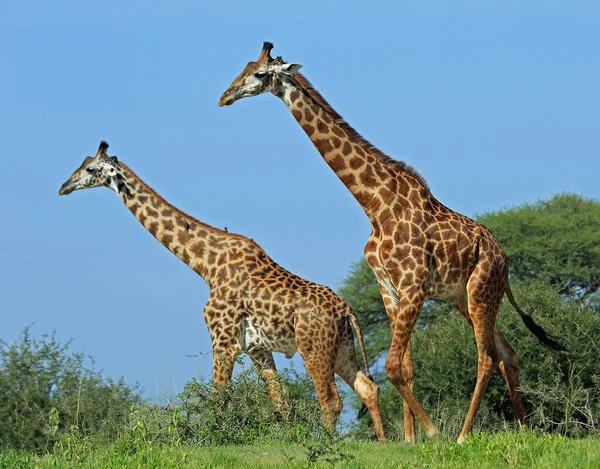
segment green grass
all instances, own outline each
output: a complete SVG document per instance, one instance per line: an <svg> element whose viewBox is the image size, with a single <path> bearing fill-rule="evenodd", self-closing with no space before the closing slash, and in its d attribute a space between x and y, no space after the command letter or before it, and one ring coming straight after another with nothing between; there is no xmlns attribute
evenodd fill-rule
<svg viewBox="0 0 600 469"><path fill-rule="evenodd" d="M298 445L266 444L247 446L175 446L145 445L131 448L117 443L109 446L95 447L89 444L81 444L71 447L63 447L50 455L38 456L10 451L0 452L0 468L69 468L73 467L90 468L162 468L166 467L189 468L272 468L336 467L351 468L474 468L478 469L519 468L535 469L558 468L600 468L600 436L577 440L559 436L522 431L517 433L507 432L490 435L482 434L471 437L462 447L449 440L428 441L412 445L402 443L346 442L329 445L316 443L308 447ZM317 459L317 463L310 463L311 458Z"/></svg>

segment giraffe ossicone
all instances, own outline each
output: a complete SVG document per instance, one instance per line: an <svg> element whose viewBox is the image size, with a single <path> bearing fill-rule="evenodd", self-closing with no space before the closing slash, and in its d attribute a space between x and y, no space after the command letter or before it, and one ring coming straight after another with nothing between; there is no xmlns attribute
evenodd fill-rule
<svg viewBox="0 0 600 469"><path fill-rule="evenodd" d="M378 402L379 388L370 378L361 331L355 314L346 303L330 289L296 276L274 262L257 243L247 237L216 228L201 222L168 203L126 165L106 153L109 145L103 141L94 157L87 156L81 165L60 188L59 195L66 195L77 190L98 187L108 187L115 191L131 212L156 239L203 278L210 286L210 297L204 309L204 317L211 337L213 349L213 380L219 386L231 379L236 353L245 350L258 367L274 402L285 412L285 400L279 391L272 352L282 352L289 358L299 351L314 382L325 422L334 427L342 407L334 379L334 372L343 378L357 393L371 414L377 436L381 440L385 440ZM355 330L364 360L365 374L357 364L351 325Z"/></svg>
<svg viewBox="0 0 600 469"><path fill-rule="evenodd" d="M500 302L505 294L521 316L529 330L546 345L557 350L564 349L518 307L512 296L508 282L508 267L504 253L490 231L479 223L446 207L432 195L424 179L408 164L391 158L379 150L350 126L295 67L290 67L286 74L275 67L286 62L271 57L272 43L265 44L257 61L248 63L220 98L219 105L230 105L239 99L270 92L282 100L327 163L360 204L371 222L372 232L365 247L365 256L378 281L392 330L392 342L386 363L386 375L401 394L404 402L405 440L415 441L414 416L419 421L428 436L435 436L438 431L413 393L413 371L410 344L410 336L424 301L430 298L455 298L460 312L474 329L478 350L478 375L473 397L459 439L461 443L470 431L486 387L495 369L499 367L508 386L517 419L522 425L525 421L525 412L519 384L517 355L497 328L497 315Z"/></svg>

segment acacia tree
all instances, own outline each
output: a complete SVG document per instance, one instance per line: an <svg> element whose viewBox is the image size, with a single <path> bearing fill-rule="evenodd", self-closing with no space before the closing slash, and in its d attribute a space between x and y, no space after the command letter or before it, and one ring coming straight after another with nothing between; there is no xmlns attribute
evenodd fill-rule
<svg viewBox="0 0 600 469"><path fill-rule="evenodd" d="M474 216L475 219L491 229L508 257L511 282L529 283L535 281L540 281L555 287L565 299L579 299L600 312L600 203L593 199L587 199L575 194L557 194L549 199ZM388 321L380 294L377 281L365 260L361 259L352 267L348 276L343 280L339 293L355 310L359 318L370 360L380 358L389 348L390 332ZM428 301L425 305L416 326L422 328L443 313L453 309L454 305L447 302Z"/></svg>
<svg viewBox="0 0 600 469"><path fill-rule="evenodd" d="M538 280L559 288L559 293L584 300L594 295L600 288L600 203L592 199L587 199L575 194L560 194L549 199L493 212L485 213L476 217L478 221L490 228L499 241L509 260L511 279L528 282Z"/></svg>

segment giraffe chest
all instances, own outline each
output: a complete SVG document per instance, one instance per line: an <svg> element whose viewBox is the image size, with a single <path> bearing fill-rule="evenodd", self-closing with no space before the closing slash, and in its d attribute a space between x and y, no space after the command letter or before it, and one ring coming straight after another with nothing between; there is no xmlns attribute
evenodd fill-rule
<svg viewBox="0 0 600 469"><path fill-rule="evenodd" d="M239 341L242 350L249 353L255 350L263 350L284 353L287 358L292 358L297 351L295 336L293 330L293 326L275 321L271 318L261 318L250 316L245 316L241 322Z"/></svg>

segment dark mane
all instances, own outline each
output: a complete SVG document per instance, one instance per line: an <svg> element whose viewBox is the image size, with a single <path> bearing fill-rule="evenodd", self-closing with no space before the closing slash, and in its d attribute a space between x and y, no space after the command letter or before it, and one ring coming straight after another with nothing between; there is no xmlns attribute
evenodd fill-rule
<svg viewBox="0 0 600 469"><path fill-rule="evenodd" d="M182 211L168 202L126 165L121 160L117 164L119 165L131 175L133 179L143 186L146 191L176 214L198 225L207 230L217 234L223 236L245 240L251 244L258 246L255 242L246 236L234 233L230 233L202 222Z"/></svg>
<svg viewBox="0 0 600 469"><path fill-rule="evenodd" d="M429 186L423 177L411 166L402 161L396 160L387 155L380 150L363 137L343 119L341 115L335 111L323 97L302 74L296 72L292 77L297 83L301 89L305 90L309 97L325 110L344 131L366 151L375 156L386 165L393 168L410 174L429 191Z"/></svg>

